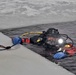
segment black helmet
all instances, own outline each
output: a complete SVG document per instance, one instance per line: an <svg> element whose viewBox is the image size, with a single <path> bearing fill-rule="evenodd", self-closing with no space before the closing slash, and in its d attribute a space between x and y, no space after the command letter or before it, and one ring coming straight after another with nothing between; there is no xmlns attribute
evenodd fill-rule
<svg viewBox="0 0 76 75"><path fill-rule="evenodd" d="M49 34L59 34L59 33L58 29L53 28L49 28L46 33Z"/></svg>

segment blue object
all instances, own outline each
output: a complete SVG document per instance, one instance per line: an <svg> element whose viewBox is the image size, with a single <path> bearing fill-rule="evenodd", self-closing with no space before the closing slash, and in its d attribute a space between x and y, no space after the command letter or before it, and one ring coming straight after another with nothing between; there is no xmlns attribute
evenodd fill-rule
<svg viewBox="0 0 76 75"><path fill-rule="evenodd" d="M67 56L64 52L59 52L57 53L53 56L55 59L61 59Z"/></svg>
<svg viewBox="0 0 76 75"><path fill-rule="evenodd" d="M20 44L22 40L20 37L15 37L11 39L13 40L12 41L13 45Z"/></svg>

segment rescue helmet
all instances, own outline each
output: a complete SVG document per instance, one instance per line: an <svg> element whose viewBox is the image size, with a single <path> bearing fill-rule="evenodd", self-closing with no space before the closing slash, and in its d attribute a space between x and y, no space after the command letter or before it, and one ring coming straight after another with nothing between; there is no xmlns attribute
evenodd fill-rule
<svg viewBox="0 0 76 75"><path fill-rule="evenodd" d="M47 31L47 34L59 34L59 33L58 29L53 28L49 28Z"/></svg>

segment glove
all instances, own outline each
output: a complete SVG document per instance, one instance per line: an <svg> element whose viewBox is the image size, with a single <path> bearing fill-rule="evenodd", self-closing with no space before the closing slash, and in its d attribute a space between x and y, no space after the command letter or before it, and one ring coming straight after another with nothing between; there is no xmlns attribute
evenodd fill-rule
<svg viewBox="0 0 76 75"><path fill-rule="evenodd" d="M66 53L62 52L59 52L53 55L55 56L52 56L56 59L61 59L67 56Z"/></svg>
<svg viewBox="0 0 76 75"><path fill-rule="evenodd" d="M22 40L20 37L15 37L11 39L13 40L12 41L13 45L20 44Z"/></svg>

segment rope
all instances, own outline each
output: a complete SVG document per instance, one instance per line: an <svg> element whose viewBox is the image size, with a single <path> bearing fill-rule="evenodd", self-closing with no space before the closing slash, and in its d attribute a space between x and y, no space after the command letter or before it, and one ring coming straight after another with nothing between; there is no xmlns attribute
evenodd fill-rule
<svg viewBox="0 0 76 75"><path fill-rule="evenodd" d="M31 34L42 34L44 32L27 32L23 33L20 37L21 37Z"/></svg>

